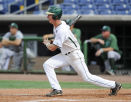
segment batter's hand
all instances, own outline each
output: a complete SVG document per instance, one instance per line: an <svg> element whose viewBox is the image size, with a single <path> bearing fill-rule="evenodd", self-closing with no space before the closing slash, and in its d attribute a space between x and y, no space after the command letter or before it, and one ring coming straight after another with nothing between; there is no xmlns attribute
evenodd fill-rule
<svg viewBox="0 0 131 102"><path fill-rule="evenodd" d="M50 44L50 41L47 39L46 39L42 42L46 45Z"/></svg>
<svg viewBox="0 0 131 102"><path fill-rule="evenodd" d="M103 49L98 50L95 54L96 56L100 56L103 52Z"/></svg>
<svg viewBox="0 0 131 102"><path fill-rule="evenodd" d="M98 39L98 42L103 45L104 45L105 41L104 43L104 40Z"/></svg>
<svg viewBox="0 0 131 102"><path fill-rule="evenodd" d="M43 40L48 40L48 35L44 35L43 38Z"/></svg>

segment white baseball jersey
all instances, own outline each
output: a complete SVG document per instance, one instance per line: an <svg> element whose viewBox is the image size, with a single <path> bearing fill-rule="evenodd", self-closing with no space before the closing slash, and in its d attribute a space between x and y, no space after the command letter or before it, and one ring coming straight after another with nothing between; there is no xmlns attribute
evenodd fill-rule
<svg viewBox="0 0 131 102"><path fill-rule="evenodd" d="M14 52L8 49L4 48L0 48L0 68L6 70L8 67L10 57L14 55Z"/></svg>
<svg viewBox="0 0 131 102"><path fill-rule="evenodd" d="M10 37L15 37L17 39L23 39L23 35L21 31L17 31L15 35L13 35L9 32L6 33L3 37L3 39L5 39L9 40ZM22 44L21 44L18 46L12 45L8 46L9 49L13 51L18 52L22 51L23 47L22 49Z"/></svg>
<svg viewBox="0 0 131 102"><path fill-rule="evenodd" d="M71 52L75 50L80 50L80 46L76 38L71 31L69 26L63 21L61 21L61 24L57 27L53 29L55 30L53 30L55 35L55 39L53 43L54 44L58 46L61 50L62 55L63 54L67 54L65 53Z"/></svg>
<svg viewBox="0 0 131 102"><path fill-rule="evenodd" d="M84 59L84 56L80 49L79 43L77 41L75 37L72 33L68 25L63 21L62 22L58 27L54 28L55 39L53 43L54 44L58 46L61 50L61 53L54 56L48 59L43 65L43 67L50 83L53 89L62 90L57 79L56 74L54 70L56 68L60 68L66 66L71 65L78 74L86 81L103 87L110 88L114 88L115 86L115 81L113 81L107 80L97 76L91 74L89 71ZM71 53L68 53L69 52Z"/></svg>

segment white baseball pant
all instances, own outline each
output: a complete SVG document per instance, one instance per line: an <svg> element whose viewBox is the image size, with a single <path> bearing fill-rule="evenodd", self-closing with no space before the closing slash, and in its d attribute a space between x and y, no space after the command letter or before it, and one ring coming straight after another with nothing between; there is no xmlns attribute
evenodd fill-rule
<svg viewBox="0 0 131 102"><path fill-rule="evenodd" d="M62 54L58 54L52 57L46 61L43 65L45 72L51 85L51 86L53 89L62 90L57 79L56 74L54 70L55 68L59 68L64 66L71 65L74 69L83 79L83 80L91 83L96 85L108 88L114 88L115 86L115 81L112 81L104 79L95 75L92 75L89 71L85 62L83 54L80 50L76 50L67 55Z"/></svg>
<svg viewBox="0 0 131 102"><path fill-rule="evenodd" d="M121 57L119 53L115 51L109 51L107 55L108 59L104 61L105 66L106 70L111 70L111 68L109 60L111 58L115 60L116 61L120 59Z"/></svg>

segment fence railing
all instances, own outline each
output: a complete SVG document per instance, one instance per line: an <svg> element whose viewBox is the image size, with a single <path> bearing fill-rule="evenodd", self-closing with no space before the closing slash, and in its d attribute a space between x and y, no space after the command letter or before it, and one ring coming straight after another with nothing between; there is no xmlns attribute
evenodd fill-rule
<svg viewBox="0 0 131 102"><path fill-rule="evenodd" d="M27 43L29 41L42 41L42 37L38 37L34 36L35 37L25 37L23 38L24 44L24 71L27 72L27 51L26 53Z"/></svg>
<svg viewBox="0 0 131 102"><path fill-rule="evenodd" d="M85 59L86 64L88 64L88 44L86 39L83 44L83 51Z"/></svg>

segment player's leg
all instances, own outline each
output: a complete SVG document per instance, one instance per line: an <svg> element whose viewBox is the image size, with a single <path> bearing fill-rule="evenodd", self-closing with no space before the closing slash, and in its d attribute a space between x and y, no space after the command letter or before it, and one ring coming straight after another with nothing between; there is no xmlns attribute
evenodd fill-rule
<svg viewBox="0 0 131 102"><path fill-rule="evenodd" d="M108 59L104 61L105 67L105 72L111 75L115 75L115 74L111 67L109 59Z"/></svg>
<svg viewBox="0 0 131 102"><path fill-rule="evenodd" d="M3 70L8 70L10 59L10 57L8 57L8 59L7 57L3 66Z"/></svg>
<svg viewBox="0 0 131 102"><path fill-rule="evenodd" d="M61 90L62 90L60 85L59 84L58 80L57 79L56 74L54 70L56 68L58 68L68 65L68 64L64 58L65 57L61 54L58 54L54 56L47 60L43 65L43 67L47 76L52 88L54 89Z"/></svg>
<svg viewBox="0 0 131 102"><path fill-rule="evenodd" d="M23 51L21 51L19 52L14 54L13 59L13 66L15 69L19 69L20 70L22 62L23 55Z"/></svg>
<svg viewBox="0 0 131 102"><path fill-rule="evenodd" d="M83 53L79 50L77 50L71 53L72 54L67 55L66 59L68 62L75 70L81 77L82 75L82 77L84 80L97 85L104 87L110 88L114 88L115 86L115 81L112 81L104 79L95 75L92 75L89 71L87 66L85 62Z"/></svg>
<svg viewBox="0 0 131 102"><path fill-rule="evenodd" d="M80 59L76 59L78 60L72 62L72 65L73 67L80 76L82 76L82 77L84 80L94 84L100 86L108 88L114 88L115 86L115 81L112 81L104 79L95 75L92 75L89 71L85 63L84 58Z"/></svg>
<svg viewBox="0 0 131 102"><path fill-rule="evenodd" d="M72 60L72 57L68 58L68 59L70 63L79 75L83 77L82 78L86 81L94 84L100 86L108 88L111 88L111 93L108 95L116 95L119 90L120 90L121 86L121 84L119 84L114 81L109 80L105 79L102 78L95 75L92 75L89 71L85 62L83 55L82 56L81 52L77 52L77 54L71 54L74 56L78 56L76 58L78 59ZM79 55L79 59L78 57Z"/></svg>
<svg viewBox="0 0 131 102"><path fill-rule="evenodd" d="M84 80L93 84L104 87L112 89L111 90L111 91L109 95L111 96L112 95L116 95L119 90L120 90L121 86L121 84L117 83L114 81L109 80L105 79L102 78L95 75L93 75L89 72L84 60L84 58L80 58L82 59L79 59L75 61L72 62L73 67Z"/></svg>
<svg viewBox="0 0 131 102"><path fill-rule="evenodd" d="M115 62L116 61L120 59L121 57L119 53L115 51L109 51L108 53L108 57L110 65L112 69L116 69Z"/></svg>

